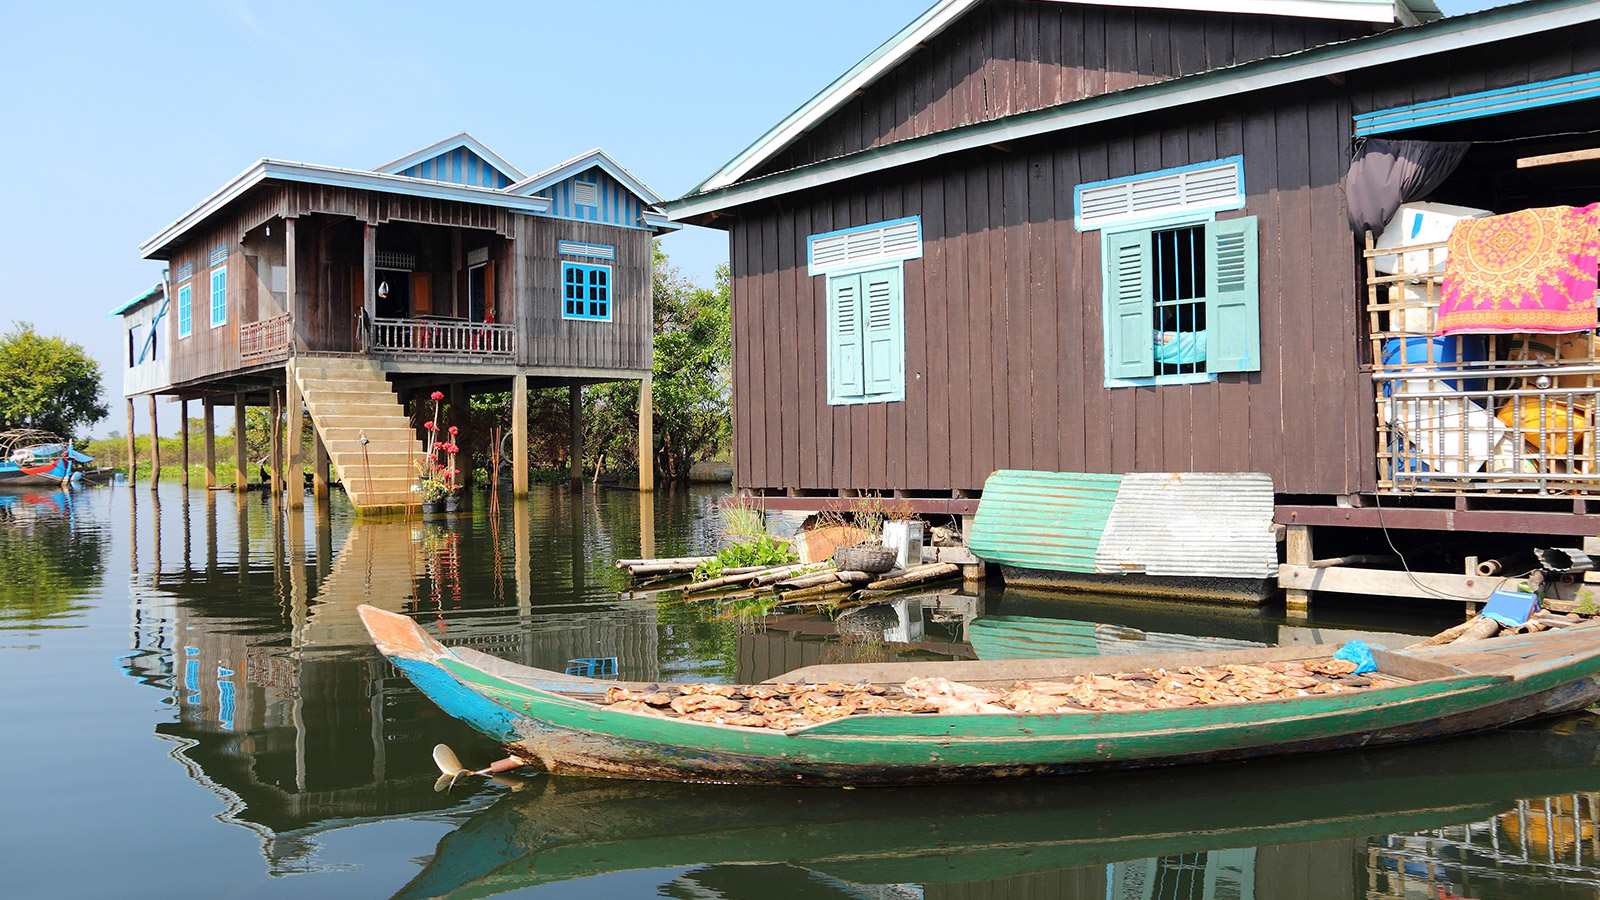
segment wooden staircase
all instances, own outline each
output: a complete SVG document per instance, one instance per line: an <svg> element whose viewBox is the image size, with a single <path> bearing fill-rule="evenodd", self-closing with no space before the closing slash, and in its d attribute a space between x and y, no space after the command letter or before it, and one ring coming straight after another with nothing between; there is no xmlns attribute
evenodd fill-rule
<svg viewBox="0 0 1600 900"><path fill-rule="evenodd" d="M381 370L369 359L311 358L291 363L289 376L296 379L313 424L326 449L351 503L361 512L400 507L417 501L412 488L418 480L414 465L424 452L398 399ZM360 439L363 433L368 441L364 449Z"/></svg>

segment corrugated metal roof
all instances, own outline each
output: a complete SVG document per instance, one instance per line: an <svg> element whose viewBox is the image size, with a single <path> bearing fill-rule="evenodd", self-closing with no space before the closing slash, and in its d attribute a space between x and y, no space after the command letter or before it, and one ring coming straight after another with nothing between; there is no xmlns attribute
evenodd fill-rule
<svg viewBox="0 0 1600 900"><path fill-rule="evenodd" d="M164 283L158 282L149 290L124 303L107 313L107 317L120 315L148 301L164 296Z"/></svg>
<svg viewBox="0 0 1600 900"><path fill-rule="evenodd" d="M1143 473L1124 476L1114 505L1106 521L1095 559L1095 571L1102 573L1142 572L1150 575L1240 578L1267 578L1277 574L1277 547L1270 530L1275 500L1270 476L1264 473Z"/></svg>
<svg viewBox="0 0 1600 900"><path fill-rule="evenodd" d="M988 477L967 543L974 554L985 561L1033 569L1094 574L1096 550L1123 476L1099 474L1001 470Z"/></svg>

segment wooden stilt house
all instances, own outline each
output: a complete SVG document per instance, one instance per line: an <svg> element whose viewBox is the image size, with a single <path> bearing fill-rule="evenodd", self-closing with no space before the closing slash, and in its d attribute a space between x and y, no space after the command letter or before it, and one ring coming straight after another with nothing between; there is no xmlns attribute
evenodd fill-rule
<svg viewBox="0 0 1600 900"><path fill-rule="evenodd" d="M1511 334L1486 352L1454 353L1433 332L1439 272L1382 273L1350 218L1348 173L1365 140L1400 139L1465 145L1459 164L1418 199L1499 212L1600 200L1593 115L1600 101L1600 2L1537 0L1447 19L1425 2L1062 2L1058 0L942 0L666 210L673 219L728 230L733 281L736 483L772 508L813 509L859 491L894 493L929 513L972 514L997 469L1118 477L1131 473L1256 473L1270 481L1271 516L1290 533L1285 585L1325 589L1482 599L1494 586L1461 573L1467 555L1496 555L1509 538L1568 542L1599 532L1593 349L1547 354L1548 374L1511 355ZM1438 577L1310 571L1310 526L1328 553L1367 549L1381 529L1418 543L1449 543ZM1439 393L1440 368L1483 370ZM1057 497L1070 505L1097 490L1082 480ZM1097 563L1091 533L1085 572L1127 571ZM1498 441L1501 455L1464 449Z"/></svg>
<svg viewBox="0 0 1600 900"><path fill-rule="evenodd" d="M410 498L420 446L399 402L413 392L447 388L459 407L471 393L512 390L515 488L526 492L526 390L530 387L568 385L573 392L574 459L582 459L578 392L584 384L623 380L641 382L641 405L649 405L652 358L652 238L677 228L659 209L660 197L599 149L529 176L464 132L372 169L358 170L265 159L251 166L142 245L142 255L168 263L161 286L120 310L131 345L125 380L131 426L135 395L201 399L210 406L266 404L311 412L322 475L330 460L358 509L403 506ZM289 415L286 455L297 479L300 415ZM650 416L642 415L641 458L648 459ZM241 442L234 479L242 488L247 466ZM160 335L153 356L133 350ZM645 465L640 486L650 489L650 466Z"/></svg>

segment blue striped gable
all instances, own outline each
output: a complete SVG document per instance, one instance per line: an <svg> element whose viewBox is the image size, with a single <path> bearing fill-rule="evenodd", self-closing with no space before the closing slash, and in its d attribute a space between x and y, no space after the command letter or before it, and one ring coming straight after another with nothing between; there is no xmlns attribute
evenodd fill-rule
<svg viewBox="0 0 1600 900"><path fill-rule="evenodd" d="M640 219L644 211L644 202L620 183L596 166L552 186L549 190L551 205L549 216L634 228L642 227ZM576 185L581 182L593 185L595 205L587 205L579 202L581 189Z"/></svg>
<svg viewBox="0 0 1600 900"><path fill-rule="evenodd" d="M466 185L502 189L511 185L514 180L468 148L459 147L401 170L398 174L410 177Z"/></svg>

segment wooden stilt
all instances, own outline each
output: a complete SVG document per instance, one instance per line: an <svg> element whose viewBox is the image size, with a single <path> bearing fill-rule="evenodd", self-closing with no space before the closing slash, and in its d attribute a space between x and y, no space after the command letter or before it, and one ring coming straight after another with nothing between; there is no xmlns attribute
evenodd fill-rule
<svg viewBox="0 0 1600 900"><path fill-rule="evenodd" d="M654 492L653 419L653 382L649 376L640 380L638 407L638 431L639 491L644 492Z"/></svg>
<svg viewBox="0 0 1600 900"><path fill-rule="evenodd" d="M127 465L126 480L129 488L135 484L137 476L135 409L134 401L131 397L126 400L127 418L127 432L126 436L127 452Z"/></svg>
<svg viewBox="0 0 1600 900"><path fill-rule="evenodd" d="M527 375L518 374L513 377L511 405L512 409L512 447L511 460L513 493L514 497L525 497L528 492L528 456Z"/></svg>
<svg viewBox="0 0 1600 900"><path fill-rule="evenodd" d="M270 489L274 499L282 495L283 488L283 479L282 462L283 452L281 427L282 411L282 394L276 387L270 390L269 407L269 435Z"/></svg>
<svg viewBox="0 0 1600 900"><path fill-rule="evenodd" d="M571 463L570 468L570 481L574 489L581 489L583 478L583 453L582 388L581 384L574 384L569 387L570 446Z"/></svg>
<svg viewBox="0 0 1600 900"><path fill-rule="evenodd" d="M304 412L301 391L292 364L286 370L286 396L285 411L286 421L287 467L285 482L289 509L303 508L304 496L304 466L302 452L302 433Z"/></svg>
<svg viewBox="0 0 1600 900"><path fill-rule="evenodd" d="M470 412L469 399L463 383L457 382L451 384L449 393L450 413L449 422L457 427L460 433L451 439L451 443L459 443L461 437L467 433L469 425L468 419ZM456 463L458 471L457 482L463 489L471 487L474 466L471 457L465 451L456 453Z"/></svg>
<svg viewBox="0 0 1600 900"><path fill-rule="evenodd" d="M234 418L235 466L234 483L235 491L242 494L248 490L248 481L246 464L247 438L245 395L236 391L234 397Z"/></svg>
<svg viewBox="0 0 1600 900"><path fill-rule="evenodd" d="M1286 544L1286 560L1289 565L1309 566L1313 559L1312 539L1310 525L1288 525L1287 529ZM1298 589L1288 589L1286 593L1286 613L1289 617L1303 618L1308 615L1311 596L1310 590Z"/></svg>
<svg viewBox="0 0 1600 900"><path fill-rule="evenodd" d="M182 400L179 405L180 409L180 451L182 471L181 482L184 487L188 487L189 482L190 457L188 416L189 400Z"/></svg>
<svg viewBox="0 0 1600 900"><path fill-rule="evenodd" d="M203 446L205 470L204 477L205 486L209 490L216 487L215 430L215 409L213 399L208 396L202 400L203 414Z"/></svg>
<svg viewBox="0 0 1600 900"><path fill-rule="evenodd" d="M150 489L155 490L158 485L161 466L159 444L159 432L157 414L157 404L156 395L150 394L148 401L148 407L150 418L150 450L151 460Z"/></svg>

